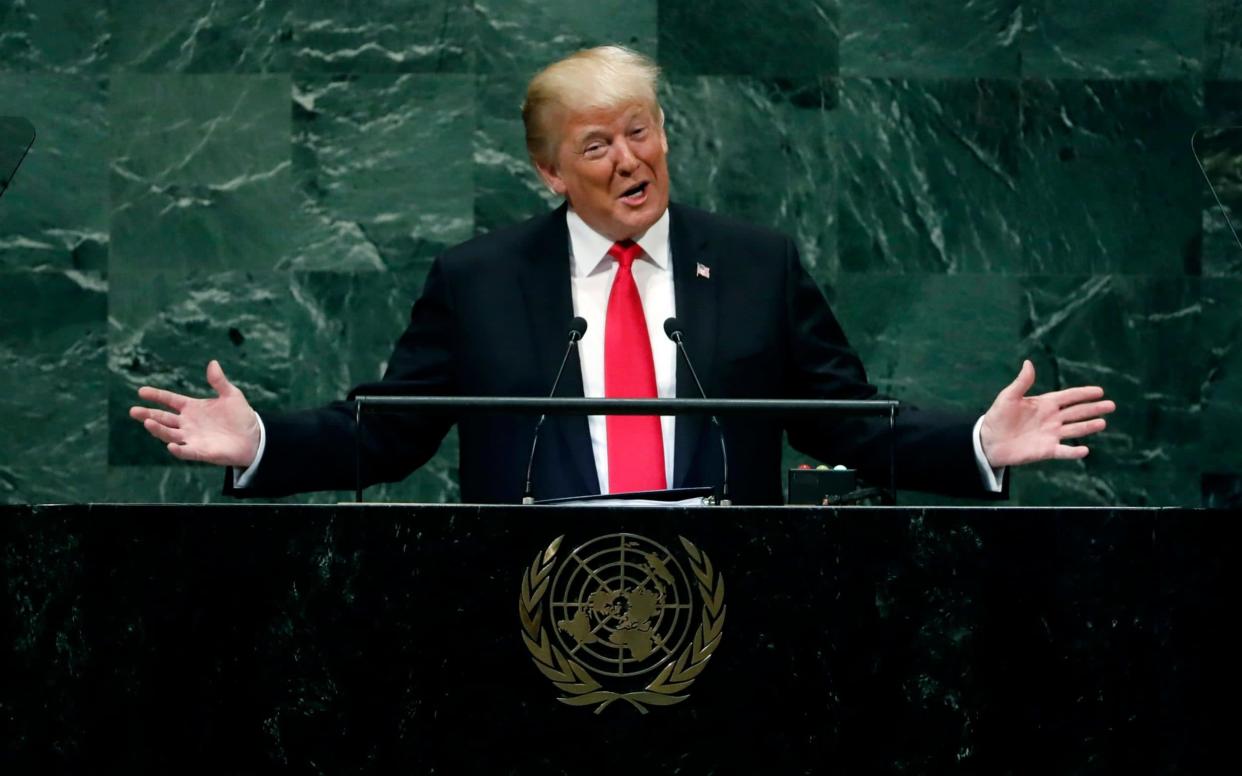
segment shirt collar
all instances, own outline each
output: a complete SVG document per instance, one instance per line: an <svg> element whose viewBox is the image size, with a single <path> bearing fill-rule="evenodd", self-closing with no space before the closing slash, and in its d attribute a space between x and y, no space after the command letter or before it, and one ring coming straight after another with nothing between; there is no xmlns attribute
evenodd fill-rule
<svg viewBox="0 0 1242 776"><path fill-rule="evenodd" d="M584 277L592 274L604 267L613 259L607 254L614 241L595 231L570 207L566 216L571 245L573 275L577 277ZM660 218L642 235L635 240L646 254L645 258L662 271L669 267L669 214L667 208Z"/></svg>

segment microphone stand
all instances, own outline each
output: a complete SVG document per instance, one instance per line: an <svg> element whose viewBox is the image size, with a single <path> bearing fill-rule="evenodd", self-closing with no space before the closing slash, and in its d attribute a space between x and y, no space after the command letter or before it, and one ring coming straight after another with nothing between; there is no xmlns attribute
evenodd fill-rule
<svg viewBox="0 0 1242 776"><path fill-rule="evenodd" d="M548 398L554 398L570 354L586 331L587 325L585 319L576 316L571 323L568 343L550 392ZM525 483L522 500L522 505L530 505L534 503L532 483L533 467L540 431L547 417L547 412L541 414L536 424L532 438L532 444L526 472Z"/></svg>
<svg viewBox="0 0 1242 776"><path fill-rule="evenodd" d="M683 334L678 323L674 317L665 320L664 326L666 335L676 344L703 399L708 398L694 368L684 345ZM721 497L718 503L722 506L731 506L732 502L729 496L728 485L729 481L727 452L723 430L715 413L709 415L710 420L717 430L721 448L723 477L721 489Z"/></svg>

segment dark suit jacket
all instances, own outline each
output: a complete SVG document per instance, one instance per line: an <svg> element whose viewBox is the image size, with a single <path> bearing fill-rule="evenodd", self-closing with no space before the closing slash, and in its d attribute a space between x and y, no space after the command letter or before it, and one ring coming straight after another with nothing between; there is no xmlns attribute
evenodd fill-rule
<svg viewBox="0 0 1242 776"><path fill-rule="evenodd" d="M876 393L822 295L803 268L792 240L780 234L685 207L670 206L670 241L677 313L691 358L709 396L716 398L874 398ZM450 249L433 264L406 331L398 341L384 380L412 381L427 395L547 396L565 347L572 306L568 232L563 208ZM431 457L454 421L459 427L461 496L468 503L520 502L535 418L528 415L368 415L362 433L361 473L365 484L400 480ZM787 425L776 419L723 418L730 462L730 489L737 504L780 504L782 432L787 430L792 446L823 462L855 466L874 483L887 482L889 460L887 419L802 419ZM267 497L311 490L352 490L355 472L353 406L341 402L316 410L263 418L267 433L266 453L251 487L234 495ZM897 474L900 487L983 496L970 436L974 418L945 417L903 408L897 427ZM599 493L586 417L550 417L542 433L534 471L534 494L540 499ZM720 446L706 418L686 415L677 420L673 487L721 484ZM581 367L572 355L557 394L582 396ZM679 359L677 389L679 397L697 397L692 377ZM710 279L695 276L700 263L710 268Z"/></svg>

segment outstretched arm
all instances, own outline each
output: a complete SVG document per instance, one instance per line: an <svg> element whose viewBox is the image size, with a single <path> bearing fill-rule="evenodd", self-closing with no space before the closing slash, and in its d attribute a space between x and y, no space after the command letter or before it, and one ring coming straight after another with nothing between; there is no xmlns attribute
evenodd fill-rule
<svg viewBox="0 0 1242 776"><path fill-rule="evenodd" d="M1065 444L1065 440L1078 439L1103 431L1107 424L1102 416L1115 411L1114 401L1104 399L1104 390L1097 386L1081 386L1034 396L1026 395L1035 382L1035 371L1032 362L1026 359L1015 381L1001 391L983 418L980 434L981 444L990 465L997 468L1053 459L1067 460L1084 458L1090 452L1086 446Z"/></svg>
<svg viewBox="0 0 1242 776"><path fill-rule="evenodd" d="M170 454L182 460L197 461L245 469L254 462L260 439L258 418L241 391L227 379L218 361L213 360L207 365L206 380L218 396L208 399L196 399L166 390L144 386L137 391L142 400L162 405L166 410L137 405L130 408L130 416L141 423L148 432L165 443Z"/></svg>

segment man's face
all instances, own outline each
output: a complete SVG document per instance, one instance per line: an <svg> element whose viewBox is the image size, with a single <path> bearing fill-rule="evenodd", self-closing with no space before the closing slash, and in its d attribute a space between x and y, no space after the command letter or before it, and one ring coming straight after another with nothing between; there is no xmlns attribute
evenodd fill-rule
<svg viewBox="0 0 1242 776"><path fill-rule="evenodd" d="M566 197L570 205L589 226L615 241L634 238L643 234L663 215L668 205L667 141L658 115L647 105L636 103L613 109L600 109L568 114L562 125L559 146L552 164L536 163L541 176L556 193Z"/></svg>

